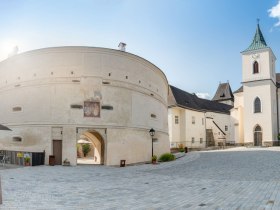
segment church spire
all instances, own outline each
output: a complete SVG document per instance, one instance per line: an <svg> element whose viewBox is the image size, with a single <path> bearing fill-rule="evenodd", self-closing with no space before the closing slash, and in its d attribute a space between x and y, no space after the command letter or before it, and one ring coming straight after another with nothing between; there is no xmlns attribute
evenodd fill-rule
<svg viewBox="0 0 280 210"><path fill-rule="evenodd" d="M268 47L266 43L262 33L260 29L259 22L259 18L257 21L257 27L255 35L253 40L250 46L245 50L243 52L251 51L260 49L265 48L267 48Z"/></svg>

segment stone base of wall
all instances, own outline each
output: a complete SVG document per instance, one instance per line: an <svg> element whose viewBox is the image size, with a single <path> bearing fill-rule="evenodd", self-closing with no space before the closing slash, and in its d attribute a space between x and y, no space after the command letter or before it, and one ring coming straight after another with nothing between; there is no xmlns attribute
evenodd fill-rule
<svg viewBox="0 0 280 210"><path fill-rule="evenodd" d="M247 142L243 144L245 145L243 146L250 147L254 146L253 143L254 142Z"/></svg>
<svg viewBox="0 0 280 210"><path fill-rule="evenodd" d="M235 143L234 147L235 146L237 147L244 146L244 143Z"/></svg>
<svg viewBox="0 0 280 210"><path fill-rule="evenodd" d="M274 146L279 146L279 141L271 141L269 142L263 142L263 146L269 147Z"/></svg>

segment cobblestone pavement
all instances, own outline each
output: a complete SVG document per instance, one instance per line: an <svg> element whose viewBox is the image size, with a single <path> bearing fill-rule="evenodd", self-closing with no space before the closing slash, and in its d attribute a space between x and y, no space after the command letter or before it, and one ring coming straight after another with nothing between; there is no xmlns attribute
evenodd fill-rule
<svg viewBox="0 0 280 210"><path fill-rule="evenodd" d="M23 210L40 209L111 209L186 209L243 210L280 209L280 150L262 148L242 149L205 152L193 152L175 161L156 165L147 164L122 168L99 166L79 166L75 167L49 166L28 167L5 170L0 170L3 195L3 203L0 209L19 209Z"/></svg>

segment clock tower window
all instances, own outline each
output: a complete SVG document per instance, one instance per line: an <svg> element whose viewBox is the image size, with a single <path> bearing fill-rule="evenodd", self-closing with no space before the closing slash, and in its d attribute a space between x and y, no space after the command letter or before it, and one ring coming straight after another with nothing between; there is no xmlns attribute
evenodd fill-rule
<svg viewBox="0 0 280 210"><path fill-rule="evenodd" d="M257 61L254 61L253 66L253 74L255 74L259 73L259 65Z"/></svg>

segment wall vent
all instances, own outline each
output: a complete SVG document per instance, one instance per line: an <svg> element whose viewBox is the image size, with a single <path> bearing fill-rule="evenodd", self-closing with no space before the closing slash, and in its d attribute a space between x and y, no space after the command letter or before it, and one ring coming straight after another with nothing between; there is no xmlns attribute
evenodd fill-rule
<svg viewBox="0 0 280 210"><path fill-rule="evenodd" d="M18 107L20 106L16 107L13 107L12 110L14 112L22 111L22 107Z"/></svg>
<svg viewBox="0 0 280 210"><path fill-rule="evenodd" d="M79 83L81 81L77 79L73 79L72 82L77 83Z"/></svg>
<svg viewBox="0 0 280 210"><path fill-rule="evenodd" d="M156 118L158 117L154 114L151 114L151 118Z"/></svg>
<svg viewBox="0 0 280 210"><path fill-rule="evenodd" d="M113 106L107 105L102 105L102 109L107 110L113 110Z"/></svg>
<svg viewBox="0 0 280 210"><path fill-rule="evenodd" d="M83 109L83 105L77 104L72 104L69 106L73 109Z"/></svg>
<svg viewBox="0 0 280 210"><path fill-rule="evenodd" d="M22 140L22 138L18 136L16 136L11 139L15 142L21 142Z"/></svg>

